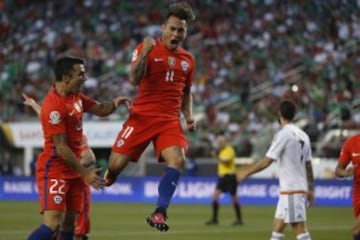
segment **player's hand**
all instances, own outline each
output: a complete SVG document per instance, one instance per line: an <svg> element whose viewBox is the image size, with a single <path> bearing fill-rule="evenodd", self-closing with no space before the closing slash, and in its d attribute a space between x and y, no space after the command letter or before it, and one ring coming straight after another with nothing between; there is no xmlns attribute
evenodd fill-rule
<svg viewBox="0 0 360 240"><path fill-rule="evenodd" d="M238 170L237 169L236 175L237 183L239 183L243 181L245 178L246 180L247 175L245 170L244 169L240 170L242 169Z"/></svg>
<svg viewBox="0 0 360 240"><path fill-rule="evenodd" d="M131 109L132 107L132 100L130 98L126 97L118 97L113 100L113 101L116 107L120 105L121 104L125 104L128 109Z"/></svg>
<svg viewBox="0 0 360 240"><path fill-rule="evenodd" d="M37 104L36 101L32 98L28 96L24 93L22 95L24 99L23 104L31 107L36 104Z"/></svg>
<svg viewBox="0 0 360 240"><path fill-rule="evenodd" d="M193 119L190 119L186 120L187 131L188 130L190 132L194 132L196 129L196 121Z"/></svg>
<svg viewBox="0 0 360 240"><path fill-rule="evenodd" d="M150 37L145 37L147 38L144 38L143 42L143 46L142 51L144 54L148 54L152 50L156 43L154 38Z"/></svg>
<svg viewBox="0 0 360 240"><path fill-rule="evenodd" d="M354 167L351 166L349 167L345 170L346 174L345 177L352 177L354 174Z"/></svg>
<svg viewBox="0 0 360 240"><path fill-rule="evenodd" d="M314 192L313 190L309 190L307 193L307 206L310 207L314 205L315 199Z"/></svg>
<svg viewBox="0 0 360 240"><path fill-rule="evenodd" d="M84 180L90 185L96 189L100 189L104 187L104 183L101 177L100 176L101 171L102 173L102 168L97 168L93 169L86 169L86 171L84 175L83 176Z"/></svg>

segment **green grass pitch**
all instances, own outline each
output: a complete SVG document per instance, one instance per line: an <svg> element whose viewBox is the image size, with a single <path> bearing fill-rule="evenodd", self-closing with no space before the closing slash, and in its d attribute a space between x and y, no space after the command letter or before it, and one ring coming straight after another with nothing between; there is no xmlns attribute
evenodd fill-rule
<svg viewBox="0 0 360 240"><path fill-rule="evenodd" d="M241 226L231 226L235 216L231 205L220 205L219 226L207 226L203 223L210 218L210 205L191 205L173 204L168 210L170 230L166 233L160 233L145 224L145 219L153 209L153 204L121 203L97 203L92 204L91 220L92 224L90 239L97 240L160 240L164 239L181 240L265 240L270 238L272 222L275 206L253 206L245 205L242 210L245 224ZM0 201L0 240L24 240L31 231L41 223L41 216L38 212L38 202ZM351 239L351 228L353 221L352 208L316 207L308 209L308 226L313 240L336 240ZM285 239L296 239L289 225L286 231Z"/></svg>

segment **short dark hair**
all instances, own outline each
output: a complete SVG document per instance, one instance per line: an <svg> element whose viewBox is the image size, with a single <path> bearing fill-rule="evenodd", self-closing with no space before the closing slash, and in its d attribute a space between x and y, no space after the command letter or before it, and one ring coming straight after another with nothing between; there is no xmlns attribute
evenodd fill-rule
<svg viewBox="0 0 360 240"><path fill-rule="evenodd" d="M71 74L73 70L73 66L77 64L84 64L87 62L82 58L71 56L64 56L62 57L61 57L56 60L54 70L56 81L61 81L63 75L71 75Z"/></svg>
<svg viewBox="0 0 360 240"><path fill-rule="evenodd" d="M292 101L287 99L280 101L279 109L280 115L285 119L289 121L292 121L294 118L296 111L295 103Z"/></svg>
<svg viewBox="0 0 360 240"><path fill-rule="evenodd" d="M168 20L170 16L174 16L182 20L184 20L187 22L189 22L195 20L196 17L194 12L190 4L186 2L174 2L168 5L168 12L166 16L165 21L167 21Z"/></svg>

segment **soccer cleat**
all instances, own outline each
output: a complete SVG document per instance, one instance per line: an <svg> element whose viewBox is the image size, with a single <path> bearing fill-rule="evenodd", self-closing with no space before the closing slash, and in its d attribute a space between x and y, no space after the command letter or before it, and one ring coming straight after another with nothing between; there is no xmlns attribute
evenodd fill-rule
<svg viewBox="0 0 360 240"><path fill-rule="evenodd" d="M213 219L210 220L204 223L207 225L217 225L218 223L218 221Z"/></svg>
<svg viewBox="0 0 360 240"><path fill-rule="evenodd" d="M154 213L147 217L146 221L149 226L157 228L159 232L165 232L169 230L169 226L166 222L166 217L163 213L157 212L159 213Z"/></svg>
<svg viewBox="0 0 360 240"><path fill-rule="evenodd" d="M106 186L110 186L116 181L116 177L111 176L108 169L105 172L103 178L105 187Z"/></svg>

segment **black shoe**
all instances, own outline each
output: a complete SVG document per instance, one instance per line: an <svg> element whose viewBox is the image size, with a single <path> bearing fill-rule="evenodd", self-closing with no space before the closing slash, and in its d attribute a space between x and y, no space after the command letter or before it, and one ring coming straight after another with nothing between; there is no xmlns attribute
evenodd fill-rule
<svg viewBox="0 0 360 240"><path fill-rule="evenodd" d="M242 220L235 220L232 225L235 226L240 226L244 224Z"/></svg>
<svg viewBox="0 0 360 240"><path fill-rule="evenodd" d="M166 217L163 213L157 212L159 213L154 213L149 216L146 220L147 224L152 227L157 228L160 232L164 232L168 231L169 227L169 226L166 221Z"/></svg>
<svg viewBox="0 0 360 240"><path fill-rule="evenodd" d="M218 221L213 219L210 220L204 223L207 225L217 225L218 223Z"/></svg>

